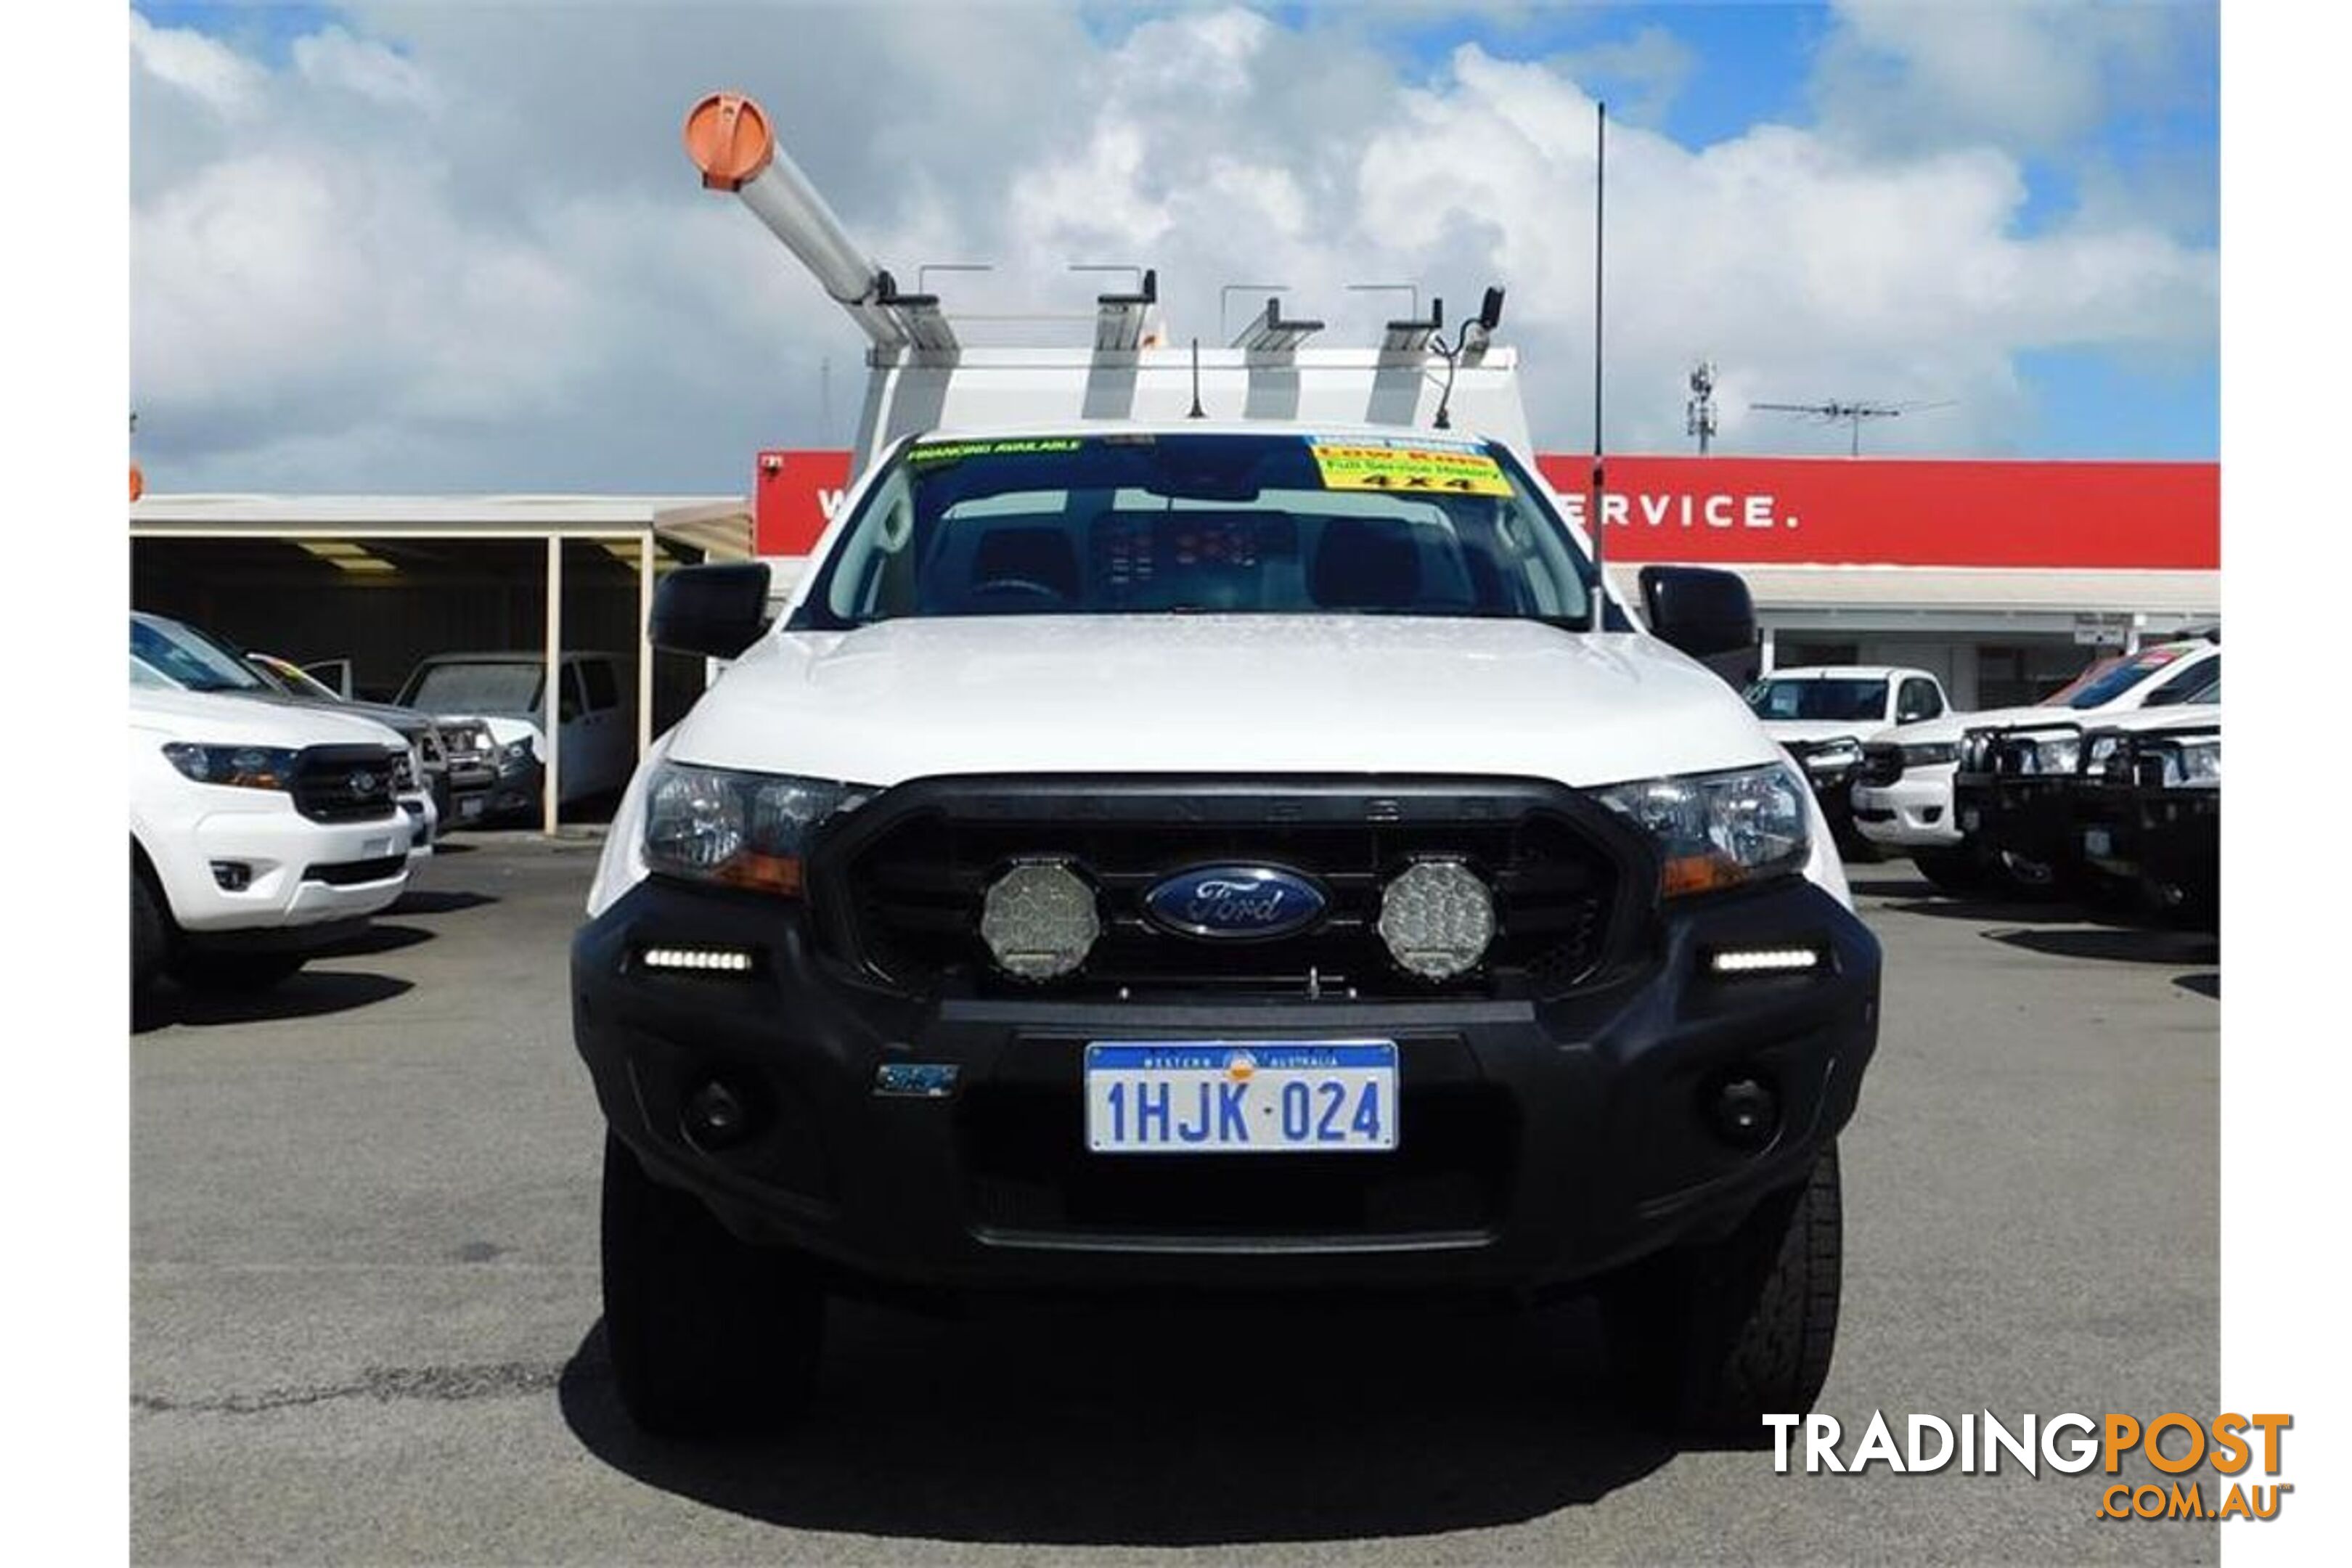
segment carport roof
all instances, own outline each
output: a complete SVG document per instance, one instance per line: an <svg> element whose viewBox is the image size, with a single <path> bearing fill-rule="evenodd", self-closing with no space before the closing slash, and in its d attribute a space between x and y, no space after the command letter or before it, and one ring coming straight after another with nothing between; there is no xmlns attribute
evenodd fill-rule
<svg viewBox="0 0 2352 1568"><path fill-rule="evenodd" d="M653 531L719 558L748 558L752 543L752 513L748 500L727 496L149 494L129 504L129 524L133 536L364 537L609 537Z"/></svg>
<svg viewBox="0 0 2352 1568"><path fill-rule="evenodd" d="M1958 568L1873 565L1805 566L1730 564L1747 581L1759 611L1916 610L1925 612L1967 611L1998 615L2059 613L2218 615L2220 607L2220 573L2203 570ZM1612 560L1608 567L1613 584L1633 595L1640 563Z"/></svg>

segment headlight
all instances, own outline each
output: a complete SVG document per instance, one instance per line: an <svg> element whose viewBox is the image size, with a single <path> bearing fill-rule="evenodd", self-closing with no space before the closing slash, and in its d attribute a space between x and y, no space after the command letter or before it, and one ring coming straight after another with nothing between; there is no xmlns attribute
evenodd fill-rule
<svg viewBox="0 0 2352 1568"><path fill-rule="evenodd" d="M2082 760L2081 771L2087 774L2104 773L2121 744L2122 736L2115 734L2101 734L2091 737L2087 742Z"/></svg>
<svg viewBox="0 0 2352 1568"><path fill-rule="evenodd" d="M2218 735L2182 742L2163 752L2161 787L2203 787L2219 788L2221 784L2221 744Z"/></svg>
<svg viewBox="0 0 2352 1568"><path fill-rule="evenodd" d="M1828 773L1849 770L1860 764L1862 754L1860 744L1856 740L1845 739L1825 742L1804 757L1804 765L1809 773Z"/></svg>
<svg viewBox="0 0 2352 1568"><path fill-rule="evenodd" d="M527 738L509 742L500 748L498 754L498 764L501 772L518 771L528 766L533 759L534 752L531 742Z"/></svg>
<svg viewBox="0 0 2352 1568"><path fill-rule="evenodd" d="M398 755L394 763L394 789L397 794L415 793L419 787L420 767L415 751L412 749Z"/></svg>
<svg viewBox="0 0 2352 1568"><path fill-rule="evenodd" d="M871 792L856 785L782 775L749 773L664 763L652 774L646 792L644 854L647 868L655 872L795 896L803 891L805 843L816 826L836 813L862 804Z"/></svg>
<svg viewBox="0 0 2352 1568"><path fill-rule="evenodd" d="M1738 885L1800 870L1810 853L1807 806L1810 789L1793 770L1782 763L1761 768L1631 783L1596 792L1602 802L1648 833L1656 843L1664 863L1662 890L1667 898Z"/></svg>
<svg viewBox="0 0 2352 1568"><path fill-rule="evenodd" d="M1957 742L1930 742L1905 745L1902 749L1906 767L1925 767L1957 762L1960 751Z"/></svg>
<svg viewBox="0 0 2352 1568"><path fill-rule="evenodd" d="M2074 773L2082 743L2077 734L2039 734L2015 732L1992 738L1992 772L2021 776L2049 776Z"/></svg>
<svg viewBox="0 0 2352 1568"><path fill-rule="evenodd" d="M290 789L298 752L285 749L173 742L162 746L163 754L182 774L197 783L238 787L279 790Z"/></svg>
<svg viewBox="0 0 2352 1568"><path fill-rule="evenodd" d="M2032 742L2033 772L2042 775L2068 774L2075 772L2080 752L2080 739L2077 735L2042 738Z"/></svg>

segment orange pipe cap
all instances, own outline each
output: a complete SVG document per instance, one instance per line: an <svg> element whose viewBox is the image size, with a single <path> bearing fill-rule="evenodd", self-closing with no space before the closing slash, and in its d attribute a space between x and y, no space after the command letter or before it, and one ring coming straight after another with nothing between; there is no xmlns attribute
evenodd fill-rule
<svg viewBox="0 0 2352 1568"><path fill-rule="evenodd" d="M704 188L734 191L763 171L772 161L776 144L766 114L751 99L740 93L719 92L705 97L688 112L683 132L686 152L700 171Z"/></svg>

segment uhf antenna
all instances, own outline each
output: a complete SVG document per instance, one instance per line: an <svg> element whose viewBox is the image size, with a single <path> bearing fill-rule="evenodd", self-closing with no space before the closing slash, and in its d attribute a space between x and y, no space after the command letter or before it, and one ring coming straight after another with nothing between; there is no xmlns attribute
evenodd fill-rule
<svg viewBox="0 0 2352 1568"><path fill-rule="evenodd" d="M1192 390L1192 405L1187 417L1194 419L1205 418L1205 415L1201 402L1200 388L1200 339L1195 335L1192 340L1191 352Z"/></svg>
<svg viewBox="0 0 2352 1568"><path fill-rule="evenodd" d="M1604 496L1602 350L1606 102L1596 100L1596 153L1593 353L1593 447L1589 518L1591 521L1592 557L1597 597L1593 618L1594 629L1606 629L1607 586L1604 570Z"/></svg>
<svg viewBox="0 0 2352 1568"><path fill-rule="evenodd" d="M1810 404L1764 402L1749 404L1751 409L1804 416L1823 423L1847 423L1850 430L1850 456L1859 455L1859 430L1865 420L1898 417L1904 414L1952 406L1951 400L1894 403L1832 400Z"/></svg>
<svg viewBox="0 0 2352 1568"><path fill-rule="evenodd" d="M1717 431L1717 417L1713 397L1717 367L1710 361L1701 361L1691 371L1688 383L1692 396L1686 405L1686 433L1696 437L1698 454L1704 457L1708 453L1711 440Z"/></svg>

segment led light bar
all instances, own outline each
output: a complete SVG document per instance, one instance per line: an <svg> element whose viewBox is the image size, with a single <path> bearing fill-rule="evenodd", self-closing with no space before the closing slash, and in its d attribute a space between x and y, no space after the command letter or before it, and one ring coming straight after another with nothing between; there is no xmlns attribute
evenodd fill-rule
<svg viewBox="0 0 2352 1568"><path fill-rule="evenodd" d="M649 947L642 951L640 961L646 969L677 972L747 973L753 968L753 955L747 950L720 948Z"/></svg>
<svg viewBox="0 0 2352 1568"><path fill-rule="evenodd" d="M1816 948L1791 948L1722 949L1710 953L1706 963L1711 973L1721 975L1803 973L1820 968L1824 957Z"/></svg>

